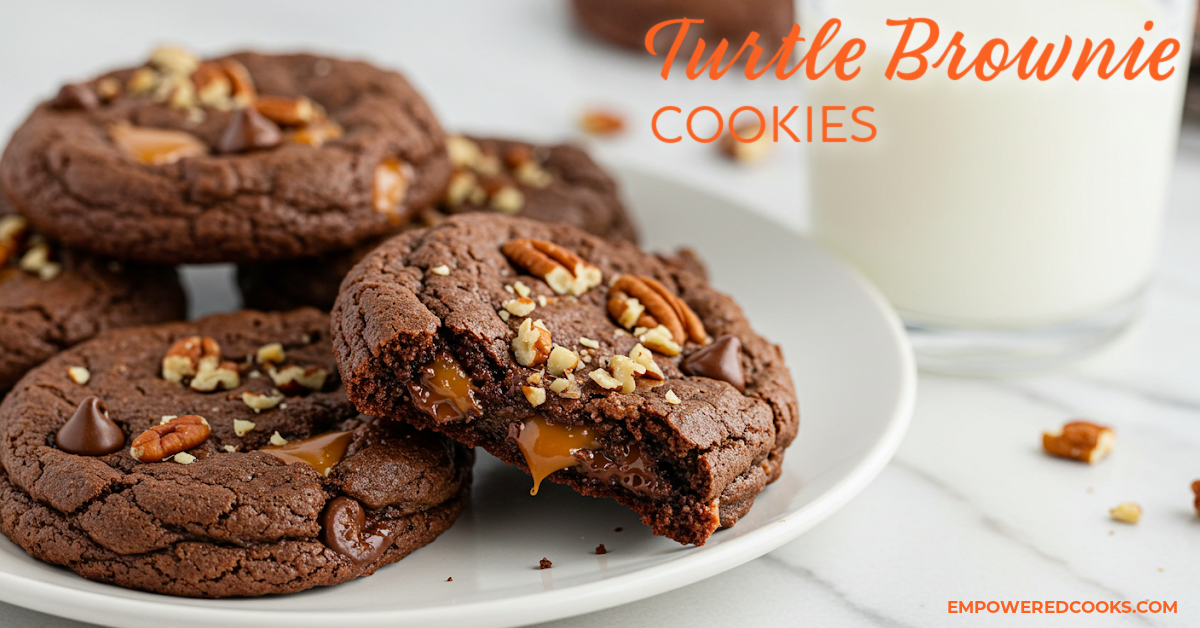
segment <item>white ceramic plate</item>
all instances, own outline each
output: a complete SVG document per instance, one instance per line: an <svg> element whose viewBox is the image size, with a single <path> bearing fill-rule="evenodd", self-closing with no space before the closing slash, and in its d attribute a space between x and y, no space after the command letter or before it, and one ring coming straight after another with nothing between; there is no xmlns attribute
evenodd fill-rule
<svg viewBox="0 0 1200 628"><path fill-rule="evenodd" d="M193 600L137 592L87 581L68 571L38 562L0 537L0 600L41 611L105 625L141 628L208 626L292 628L342 626L503 627L561 618L626 603L677 588L740 565L790 541L849 501L884 467L903 438L914 400L915 376L910 350L899 321L875 290L804 238L733 203L642 172L620 171L649 248L666 251L687 243L707 260L715 286L735 295L759 331L782 345L801 399L801 426L798 440L789 450L782 477L759 496L751 512L732 529L720 531L703 547L688 547L651 535L631 512L612 502L584 497L556 484L544 485L538 497L529 496L530 478L484 454L478 465L472 503L453 528L433 544L370 577L333 587L286 596L253 599ZM190 269L188 277L196 312L236 308L226 268ZM554 561L552 570L536 569L543 556ZM609 552L598 557L593 550L602 542Z"/></svg>

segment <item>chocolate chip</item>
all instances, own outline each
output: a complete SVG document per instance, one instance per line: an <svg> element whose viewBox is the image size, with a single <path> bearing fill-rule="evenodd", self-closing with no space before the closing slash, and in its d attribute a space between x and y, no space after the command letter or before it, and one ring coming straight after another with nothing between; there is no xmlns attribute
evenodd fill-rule
<svg viewBox="0 0 1200 628"><path fill-rule="evenodd" d="M745 380L741 360L741 343L738 337L731 335L724 335L708 346L689 355L682 361L681 368L687 374L725 381L731 384L740 391L745 392Z"/></svg>
<svg viewBox="0 0 1200 628"><path fill-rule="evenodd" d="M73 84L67 84L62 87L57 95L49 103L51 107L58 109L81 109L90 110L98 108L100 104L99 98L93 90L85 85Z"/></svg>
<svg viewBox="0 0 1200 628"><path fill-rule="evenodd" d="M345 497L338 497L330 501L321 517L321 541L330 549L348 558L358 566L368 565L376 561L390 546L396 529L386 522L377 522L367 525L366 514L359 501Z"/></svg>
<svg viewBox="0 0 1200 628"><path fill-rule="evenodd" d="M69 453L88 456L103 456L120 450L125 442L125 434L108 416L107 410L102 400L95 396L89 396L82 401L71 418L56 433L55 443L58 448Z"/></svg>
<svg viewBox="0 0 1200 628"><path fill-rule="evenodd" d="M223 153L237 153L256 149L269 148L281 144L283 136L280 128L273 122L261 114L254 107L247 107L233 113L218 145L219 151Z"/></svg>

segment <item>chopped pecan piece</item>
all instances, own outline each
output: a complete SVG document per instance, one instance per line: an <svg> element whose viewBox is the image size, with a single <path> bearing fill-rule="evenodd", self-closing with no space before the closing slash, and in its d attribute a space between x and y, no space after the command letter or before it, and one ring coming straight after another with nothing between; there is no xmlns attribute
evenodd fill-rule
<svg viewBox="0 0 1200 628"><path fill-rule="evenodd" d="M527 400L532 406L536 407L545 402L546 398L545 388L540 387L526 386L522 386L522 391Z"/></svg>
<svg viewBox="0 0 1200 628"><path fill-rule="evenodd" d="M180 339L171 346L162 361L162 376L168 381L174 383L182 383L185 378L195 376L203 363L211 368L219 367L221 352L220 346L215 339L208 337L192 336Z"/></svg>
<svg viewBox="0 0 1200 628"><path fill-rule="evenodd" d="M517 363L523 366L533 367L546 362L552 350L551 335L540 320L536 321L526 318L520 325L511 345Z"/></svg>
<svg viewBox="0 0 1200 628"><path fill-rule="evenodd" d="M547 360L547 371L553 376L558 377L563 376L571 372L578 366L580 359L578 355L572 351L559 345L554 345Z"/></svg>
<svg viewBox="0 0 1200 628"><path fill-rule="evenodd" d="M1096 463L1111 451L1115 440L1115 434L1112 429L1085 421L1075 421L1065 424L1058 432L1044 432L1043 437L1043 447L1049 453L1056 456L1089 463Z"/></svg>
<svg viewBox="0 0 1200 628"><path fill-rule="evenodd" d="M617 134L624 130L625 124L623 117L613 112L599 109L589 109L583 113L579 120L580 129L590 134L600 136L607 136Z"/></svg>
<svg viewBox="0 0 1200 628"><path fill-rule="evenodd" d="M224 361L214 366L207 362L202 362L198 371L190 382L189 387L200 392L211 392L219 390L231 390L240 386L240 377L237 364L231 361Z"/></svg>
<svg viewBox="0 0 1200 628"><path fill-rule="evenodd" d="M1135 525L1139 522L1142 515L1142 509L1139 504L1132 502L1124 502L1110 510L1110 516L1115 520L1124 523Z"/></svg>
<svg viewBox="0 0 1200 628"><path fill-rule="evenodd" d="M328 369L318 366L303 367L295 365L289 365L277 370L273 367L268 369L268 373L277 388L286 395L298 395L313 391L319 391L323 389L330 373Z"/></svg>
<svg viewBox="0 0 1200 628"><path fill-rule="evenodd" d="M284 395L278 391L272 391L264 393L260 392L251 392L247 391L242 393L242 399L245 404L257 413L274 408L279 405L284 399Z"/></svg>

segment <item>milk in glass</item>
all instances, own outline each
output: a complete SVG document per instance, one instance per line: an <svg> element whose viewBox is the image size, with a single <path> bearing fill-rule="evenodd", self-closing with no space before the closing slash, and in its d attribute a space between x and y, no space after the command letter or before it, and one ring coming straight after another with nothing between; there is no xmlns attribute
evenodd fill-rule
<svg viewBox="0 0 1200 628"><path fill-rule="evenodd" d="M836 0L802 5L803 35L811 37L830 16L845 22L834 46L853 36L867 41L859 76L846 82L831 74L803 84L808 105L873 106L864 116L879 129L872 142L808 144L814 237L869 276L907 319L930 324L1000 329L1052 325L1076 320L1135 300L1150 278L1178 127L1190 45L1191 8L1168 0ZM968 63L988 38L1003 37L1014 55L1030 36L1055 45L1055 59L1066 35L1072 37L1072 51L1062 69L1049 81L1019 80L1014 67L988 83L972 75L951 82L944 65L913 81L887 80L883 74L904 27L886 25L886 19L933 18L941 27L939 42L925 55L935 62L956 31L963 31ZM1081 81L1071 77L1081 47L1088 36L1096 43L1112 37L1119 59L1138 36L1147 40L1142 59L1167 36L1182 41L1172 77L1156 82L1144 71L1135 80L1097 78L1097 58ZM927 29L915 27L909 48L925 40ZM916 69L910 60L898 69Z"/></svg>

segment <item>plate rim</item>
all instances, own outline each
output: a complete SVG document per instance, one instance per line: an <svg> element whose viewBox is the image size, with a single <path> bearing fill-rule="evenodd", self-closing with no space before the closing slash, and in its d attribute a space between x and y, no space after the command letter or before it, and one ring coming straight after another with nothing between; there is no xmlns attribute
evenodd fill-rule
<svg viewBox="0 0 1200 628"><path fill-rule="evenodd" d="M357 626L441 625L447 628L486 619L491 627L501 628L566 618L630 603L693 584L756 559L794 539L841 508L866 488L891 460L905 436L915 408L917 381L915 358L900 317L877 288L854 268L838 259L794 227L754 209L740 199L641 164L605 163L619 181L631 176L651 177L675 186L686 187L739 208L810 243L839 268L862 290L886 321L890 339L900 358L900 390L882 437L874 442L862 461L841 480L806 505L733 540L703 549L702 560L685 557L584 585L539 592L515 598L501 598L458 605L366 611L299 611L205 607L191 598L134 599L120 598L0 571L0 600L21 607L69 619L118 625L136 607L136 616L170 617L185 607L190 625L271 616L271 625L287 623L296 627L327 623L330 619L351 620ZM121 611L110 619L96 616L97 612ZM524 607L518 614L509 612L515 603ZM77 600L75 604L63 605L64 598Z"/></svg>

